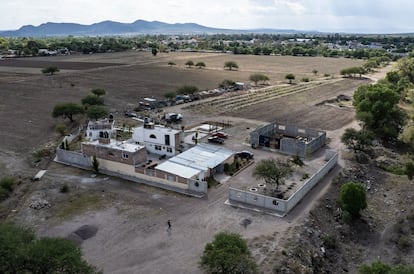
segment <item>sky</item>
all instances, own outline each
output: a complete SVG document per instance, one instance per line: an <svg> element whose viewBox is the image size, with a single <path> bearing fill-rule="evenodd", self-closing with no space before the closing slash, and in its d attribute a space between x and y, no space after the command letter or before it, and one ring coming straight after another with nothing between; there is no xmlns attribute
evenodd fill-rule
<svg viewBox="0 0 414 274"><path fill-rule="evenodd" d="M196 23L210 27L232 29L251 29L262 28L308 30L331 32L376 33L395 33L414 32L414 1L409 0L276 0L134 0L35 0L0 0L1 13L0 30L12 30L17 29L24 25L38 25L48 22L65 22L85 24L90 24L108 20L130 23L139 19L151 21L160 21L168 23Z"/></svg>

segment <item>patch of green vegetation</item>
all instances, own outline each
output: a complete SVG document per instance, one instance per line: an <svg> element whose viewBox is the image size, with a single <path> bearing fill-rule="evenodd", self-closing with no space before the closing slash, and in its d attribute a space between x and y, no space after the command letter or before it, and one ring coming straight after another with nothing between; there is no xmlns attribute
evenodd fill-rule
<svg viewBox="0 0 414 274"><path fill-rule="evenodd" d="M91 209L97 209L103 205L103 199L100 195L94 194L83 193L72 197L70 200L62 204L59 210L56 215L57 217L62 218L68 218L76 215Z"/></svg>
<svg viewBox="0 0 414 274"><path fill-rule="evenodd" d="M13 190L15 183L15 178L11 177L5 177L0 180L0 201L7 199L10 195L10 194Z"/></svg>
<svg viewBox="0 0 414 274"><path fill-rule="evenodd" d="M220 184L220 182L219 182L212 177L211 177L207 179L208 187L209 188L214 187Z"/></svg>
<svg viewBox="0 0 414 274"><path fill-rule="evenodd" d="M380 164L379 167L385 171L386 171L393 174L398 175L405 175L406 173L405 167L401 165L392 165L394 166L384 164Z"/></svg>

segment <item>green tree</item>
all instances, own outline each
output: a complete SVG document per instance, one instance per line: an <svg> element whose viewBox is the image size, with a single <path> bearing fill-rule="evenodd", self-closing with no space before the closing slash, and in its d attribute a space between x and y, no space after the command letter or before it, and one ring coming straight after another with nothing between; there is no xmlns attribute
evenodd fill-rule
<svg viewBox="0 0 414 274"><path fill-rule="evenodd" d="M345 76L346 77L353 77L357 74L359 74L360 79L361 78L363 73L365 73L365 72L364 68L360 67L351 67L349 68L341 69L340 74Z"/></svg>
<svg viewBox="0 0 414 274"><path fill-rule="evenodd" d="M289 80L289 84L292 84L292 82L295 78L295 75L291 73L285 75L285 79Z"/></svg>
<svg viewBox="0 0 414 274"><path fill-rule="evenodd" d="M153 56L156 56L158 53L158 49L156 47L152 47L151 51Z"/></svg>
<svg viewBox="0 0 414 274"><path fill-rule="evenodd" d="M206 67L206 64L203 62L198 62L194 65L197 66L195 67L202 68Z"/></svg>
<svg viewBox="0 0 414 274"><path fill-rule="evenodd" d="M257 265L251 256L246 243L239 234L222 232L215 235L214 240L206 245L199 264L207 273L223 273L244 274L257 273Z"/></svg>
<svg viewBox="0 0 414 274"><path fill-rule="evenodd" d="M87 96L81 99L82 104L85 105L93 106L94 105L104 105L104 99L95 95L87 95Z"/></svg>
<svg viewBox="0 0 414 274"><path fill-rule="evenodd" d="M275 190L278 191L279 185L283 183L283 179L288 176L292 174L293 170L291 166L288 161L284 162L279 159L275 160L276 159L263 159L265 160L260 160L257 164L252 175L258 179L264 179L267 184L275 186Z"/></svg>
<svg viewBox="0 0 414 274"><path fill-rule="evenodd" d="M359 151L366 151L367 148L371 145L372 141L372 136L367 131L363 130L359 131L353 128L347 128L341 138L341 140L347 147L348 148L353 150L357 158L358 159L357 155Z"/></svg>
<svg viewBox="0 0 414 274"><path fill-rule="evenodd" d="M190 68L190 67L194 66L194 62L192 60L188 60L185 64L186 66Z"/></svg>
<svg viewBox="0 0 414 274"><path fill-rule="evenodd" d="M392 140L397 138L406 121L406 114L397 106L400 99L399 94L393 91L387 84L368 85L360 86L355 92L353 97L354 99L353 104L356 109L356 118L364 123L364 126L371 131L377 136L384 140Z"/></svg>
<svg viewBox="0 0 414 274"><path fill-rule="evenodd" d="M342 185L340 191L339 199L339 203L342 209L350 214L352 218L356 218L360 217L360 211L367 207L366 194L365 188L362 184L351 182L349 182Z"/></svg>
<svg viewBox="0 0 414 274"><path fill-rule="evenodd" d="M315 76L317 75L318 71L319 70L313 69L312 72Z"/></svg>
<svg viewBox="0 0 414 274"><path fill-rule="evenodd" d="M84 109L81 105L74 103L63 103L55 106L52 113L52 116L56 118L62 116L63 118L67 118L72 122L74 121L73 116L75 115L82 114L84 113Z"/></svg>
<svg viewBox="0 0 414 274"><path fill-rule="evenodd" d="M97 120L106 116L108 116L109 112L105 107L99 106L90 106L88 109L86 115L87 113L88 118Z"/></svg>
<svg viewBox="0 0 414 274"><path fill-rule="evenodd" d="M34 232L30 229L16 226L12 224L0 223L0 273L92 273L99 273L95 268L82 259L81 249L72 242L68 240L60 238L44 238L36 239Z"/></svg>
<svg viewBox="0 0 414 274"><path fill-rule="evenodd" d="M236 84L235 81L226 79L227 80L223 80L219 85L220 88L228 88L234 86Z"/></svg>
<svg viewBox="0 0 414 274"><path fill-rule="evenodd" d="M0 180L0 201L4 200L8 198L12 192L16 181L15 178L11 177L5 177ZM1 274L1 270L0 272Z"/></svg>
<svg viewBox="0 0 414 274"><path fill-rule="evenodd" d="M64 136L66 134L67 130L67 129L66 125L62 124L63 123L58 123L55 127L55 131L61 135L62 136Z"/></svg>
<svg viewBox="0 0 414 274"><path fill-rule="evenodd" d="M168 91L170 92L166 92L164 95L164 98L165 96L168 100L172 101L176 96L178 94L174 91Z"/></svg>
<svg viewBox="0 0 414 274"><path fill-rule="evenodd" d="M106 94L106 91L103 89L97 88L99 89L93 89L92 88L91 93L97 96L98 97L102 96Z"/></svg>
<svg viewBox="0 0 414 274"><path fill-rule="evenodd" d="M414 177L414 163L410 161L405 164L405 172L409 180L412 180Z"/></svg>
<svg viewBox="0 0 414 274"><path fill-rule="evenodd" d="M198 88L195 86L189 85L185 85L183 86L182 86L178 88L177 87L176 93L179 94L189 94L191 95L197 92L198 92Z"/></svg>
<svg viewBox="0 0 414 274"><path fill-rule="evenodd" d="M55 73L60 71L57 67L53 66L49 66L51 67L47 67L43 69L42 68L42 73L45 74L47 74L54 75Z"/></svg>
<svg viewBox="0 0 414 274"><path fill-rule="evenodd" d="M256 73L251 75L250 75L249 79L255 83L255 86L257 86L257 84L259 81L263 81L263 83L264 83L270 79L265 75L260 73Z"/></svg>
<svg viewBox="0 0 414 274"><path fill-rule="evenodd" d="M95 174L98 174L99 172L99 165L100 165L98 160L97 159L95 155L94 154L92 161L92 168Z"/></svg>
<svg viewBox="0 0 414 274"><path fill-rule="evenodd" d="M239 68L237 63L233 61L226 61L224 64L224 68L229 68L227 69L232 70L233 68L237 68L235 69Z"/></svg>

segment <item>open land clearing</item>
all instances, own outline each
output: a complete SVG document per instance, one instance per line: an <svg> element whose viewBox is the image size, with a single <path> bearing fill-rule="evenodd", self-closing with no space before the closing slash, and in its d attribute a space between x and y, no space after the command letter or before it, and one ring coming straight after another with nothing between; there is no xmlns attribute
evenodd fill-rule
<svg viewBox="0 0 414 274"><path fill-rule="evenodd" d="M2 215L8 215L8 219L32 226L42 235L66 237L83 225L92 225L98 228L97 235L82 242L82 248L88 261L109 273L200 273L197 264L205 244L210 241L215 233L225 230L240 233L249 240L254 239L253 253L259 264L269 261L271 250L277 250L281 239L289 236L289 232L301 219L327 187L337 169L324 180L285 219L225 206L228 186L242 179L251 178L252 166L217 187L210 189L207 199L195 199L106 176L90 177L91 173L52 163L44 165L49 170L40 182L27 182L27 178L40 168L28 163L29 154L47 144L54 146L59 140L53 130L56 120L50 117L54 104L64 102L78 102L94 88L102 88L106 90L105 102L115 115L115 119L120 118L125 110L133 109L141 98L151 96L162 98L164 93L184 84L196 85L201 89L212 89L225 79L246 82L252 72L263 72L269 76L271 85L283 83L286 73L294 73L297 79L304 77L328 83L242 107L237 110L219 108L215 111L175 106L168 110L183 113L185 126L197 125L206 121L228 122L233 126L227 130L230 135L228 146L235 150L245 149L247 133L261 123L275 120L328 130L329 146L340 148L339 138L345 126L352 122L354 114L350 108L317 104L334 98L341 94L351 95L357 86L368 83L368 80L325 78L313 75L312 70L316 68L322 74L338 75L342 68L362 64L359 60L307 57L259 56L249 56L197 53L171 53L154 56L147 52L128 52L124 53L67 56L49 58L61 62L80 62L113 63L118 65L79 71L71 70L52 76L38 74L11 74L0 72L0 151L1 155L0 172L4 174L22 175L22 183L15 196L5 203ZM52 207L39 210L30 209L29 205L36 199L46 199ZM204 69L186 68L183 64L190 59L195 62L202 61L208 66ZM240 69L236 71L223 70L223 63L229 60L237 61ZM271 157L269 152L256 150L258 158ZM65 184L70 187L69 193L60 193L59 189ZM168 219L172 219L172 234L166 232ZM166 65L169 60L177 63L173 68ZM241 224L247 219L252 223L245 227ZM48 58L38 58L47 62ZM265 268L266 273L272 269Z"/></svg>

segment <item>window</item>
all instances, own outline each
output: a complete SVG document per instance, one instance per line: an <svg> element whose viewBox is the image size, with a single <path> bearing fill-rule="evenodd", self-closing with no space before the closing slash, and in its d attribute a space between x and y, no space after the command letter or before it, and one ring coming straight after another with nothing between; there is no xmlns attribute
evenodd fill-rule
<svg viewBox="0 0 414 274"><path fill-rule="evenodd" d="M155 150L160 150L161 152L162 148L160 145L159 145L155 145Z"/></svg>
<svg viewBox="0 0 414 274"><path fill-rule="evenodd" d="M168 153L172 153L172 148L168 147L167 146L167 151Z"/></svg>
<svg viewBox="0 0 414 274"><path fill-rule="evenodd" d="M154 139L156 139L156 136L153 134L152 133L149 137L149 138Z"/></svg>
<svg viewBox="0 0 414 274"><path fill-rule="evenodd" d="M110 156L114 156L114 153L111 151L109 151L108 154Z"/></svg>
<svg viewBox="0 0 414 274"><path fill-rule="evenodd" d="M127 159L129 158L129 156L127 152L123 151L122 154L122 158Z"/></svg>
<svg viewBox="0 0 414 274"><path fill-rule="evenodd" d="M165 145L169 146L170 144L170 136L169 135L165 135Z"/></svg>

